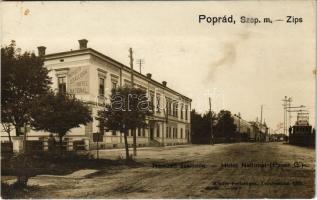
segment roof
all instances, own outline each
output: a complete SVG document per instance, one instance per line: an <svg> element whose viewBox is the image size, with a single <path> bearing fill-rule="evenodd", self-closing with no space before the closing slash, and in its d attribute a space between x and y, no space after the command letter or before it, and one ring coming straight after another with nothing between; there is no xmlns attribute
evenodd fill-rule
<svg viewBox="0 0 317 200"><path fill-rule="evenodd" d="M131 68L99 52L94 49L90 48L84 48L86 49L82 49L67 51L55 53L45 55L44 58L45 60L49 60L61 58L69 57L87 54L91 54L104 60L106 60L114 63L115 65L116 66L121 68L129 72L131 71ZM146 80L151 82L153 84L157 85L163 89L175 93L185 99L191 102L193 100L188 97L185 96L166 86L165 86L159 82L147 77L147 76L142 74L135 70L133 70L134 74Z"/></svg>

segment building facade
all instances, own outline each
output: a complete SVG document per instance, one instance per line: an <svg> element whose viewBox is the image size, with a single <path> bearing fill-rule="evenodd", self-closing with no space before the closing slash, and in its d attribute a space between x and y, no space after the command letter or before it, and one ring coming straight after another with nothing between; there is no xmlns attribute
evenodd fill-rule
<svg viewBox="0 0 317 200"><path fill-rule="evenodd" d="M44 65L49 71L49 75L52 79L52 88L57 91L74 94L76 98L80 99L88 104L93 116L93 121L85 126L72 129L64 138L69 141L88 140L90 149L96 147L97 142L94 136L95 133L102 133L102 139L98 142L100 148L109 148L124 147L123 133L113 130L106 132L99 127L99 121L95 119L97 113L105 104L110 102L110 96L112 88L131 85L131 76L132 70L123 64L87 46L88 41L84 39L79 41L79 49L45 55L45 46L38 47L39 53L44 59ZM158 146L184 144L190 143L190 121L191 99L167 87L167 83L164 81L160 83L152 79L152 74L144 75L136 71L133 71L134 86L145 90L148 98L154 107L154 115L147 119L148 128L140 129L136 129L137 142L137 146ZM43 132L37 132L30 130L27 137L31 140L48 137L49 133ZM128 141L129 145L132 145L132 134L129 130Z"/></svg>

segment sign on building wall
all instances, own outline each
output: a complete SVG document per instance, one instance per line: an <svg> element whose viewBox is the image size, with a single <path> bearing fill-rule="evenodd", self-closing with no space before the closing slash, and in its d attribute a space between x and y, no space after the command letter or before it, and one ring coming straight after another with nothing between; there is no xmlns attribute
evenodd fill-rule
<svg viewBox="0 0 317 200"><path fill-rule="evenodd" d="M88 94L89 92L89 70L88 66L83 66L85 67L78 67L72 68L69 70L67 80L68 84L68 92L74 94Z"/></svg>

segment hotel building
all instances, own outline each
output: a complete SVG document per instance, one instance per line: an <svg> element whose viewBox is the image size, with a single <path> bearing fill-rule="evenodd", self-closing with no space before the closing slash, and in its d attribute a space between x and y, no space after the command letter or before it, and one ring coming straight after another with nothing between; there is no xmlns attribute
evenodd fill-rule
<svg viewBox="0 0 317 200"><path fill-rule="evenodd" d="M38 47L39 55L44 58L44 65L49 71L49 75L52 79L52 88L61 92L66 92L74 94L76 98L80 99L89 105L93 116L93 121L86 125L81 127L72 129L65 137L66 141L72 141L85 140L91 150L96 147L96 137L93 135L98 132L103 134L102 141L98 141L101 148L115 148L124 146L123 133L113 130L107 132L99 128L99 121L95 119L98 111L103 108L104 103L108 103L112 88L131 85L131 68L87 46L88 41L85 38L79 41L79 49L69 51L50 54L45 54L46 47ZM168 87L166 81L160 83L152 79L151 73L145 75L133 70L134 86L145 90L148 98L154 107L154 114L147 119L148 127L143 129L136 129L137 142L137 146L159 146L183 144L190 143L190 121L191 99ZM35 140L41 138L45 138L50 134L43 132L36 132L31 130L28 134L29 140ZM129 130L128 141L129 145L132 146L132 134Z"/></svg>

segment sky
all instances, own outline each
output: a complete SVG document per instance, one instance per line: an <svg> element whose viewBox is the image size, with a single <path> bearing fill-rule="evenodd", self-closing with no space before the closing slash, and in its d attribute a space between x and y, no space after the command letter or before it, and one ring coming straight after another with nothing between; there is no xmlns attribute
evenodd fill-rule
<svg viewBox="0 0 317 200"><path fill-rule="evenodd" d="M294 1L239 1L156 2L1 2L2 25L1 36L3 46L9 44L11 40L15 40L18 47L25 51L37 51L37 46L47 46L46 53L54 53L78 48L78 40L84 38L88 40L88 46L129 66L128 49L133 48L135 60L143 59L142 73L152 73L152 78L160 82L166 80L169 87L192 99L192 108L200 112L206 112L209 108L208 97L212 98L212 110L217 112L222 109L230 110L234 114L241 113L242 118L249 121L260 119L261 105L263 105L263 119L273 130L277 129L277 124L283 121L283 111L282 100L286 95L293 98L292 106L305 105L310 112L310 124L315 122L315 75L314 71L316 64L316 2L308 0ZM233 16L237 24L221 23L213 25L204 21L200 24L198 19L199 15L214 17ZM269 17L273 20L284 19L267 24L248 24L239 22L241 16L262 18ZM288 15L301 18L303 22L295 24L285 22ZM295 120L294 114L291 122Z"/></svg>

